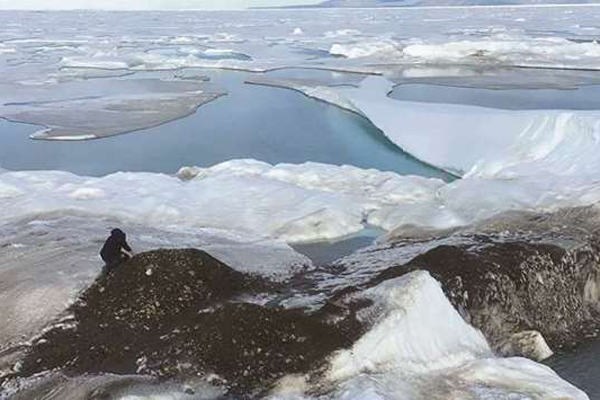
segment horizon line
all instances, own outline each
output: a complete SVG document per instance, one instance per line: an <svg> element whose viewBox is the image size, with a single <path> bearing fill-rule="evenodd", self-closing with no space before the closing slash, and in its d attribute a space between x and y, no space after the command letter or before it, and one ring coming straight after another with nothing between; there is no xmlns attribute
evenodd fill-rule
<svg viewBox="0 0 600 400"><path fill-rule="evenodd" d="M413 6L407 5L389 6L357 7L322 7L317 4L282 6L254 7L221 9L215 8L157 8L153 9L141 8L122 9L116 8L0 8L0 11L30 11L34 12L45 11L120 11L125 12L134 11L138 12L143 11L223 11L254 11L287 10L335 9L346 10L386 10L409 9L453 9L476 8L519 8L560 7L600 6L600 1L593 3L577 3L537 4L501 4L479 5L457 5L435 6Z"/></svg>

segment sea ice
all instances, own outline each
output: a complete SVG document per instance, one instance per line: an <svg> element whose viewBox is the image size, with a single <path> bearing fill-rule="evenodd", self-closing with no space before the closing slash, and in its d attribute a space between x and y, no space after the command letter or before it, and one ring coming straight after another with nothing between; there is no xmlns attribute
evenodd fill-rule
<svg viewBox="0 0 600 400"><path fill-rule="evenodd" d="M47 127L32 135L33 139L60 140L86 140L110 136L134 131L162 124L192 114L200 106L216 99L225 93L207 90L200 82L190 81L163 81L155 79L125 79L100 86L82 83L77 85L46 85L35 90L15 90L11 96L25 101L12 101L0 106L0 115L13 121L30 123ZM83 92L84 96L60 99L55 97L57 93L61 93L71 87ZM118 89L106 89L112 86Z"/></svg>
<svg viewBox="0 0 600 400"><path fill-rule="evenodd" d="M402 52L401 45L390 40L380 40L376 41L370 41L346 45L342 44L333 44L329 52L333 55L340 55L351 59L358 58L371 57L377 55L385 55L386 59L396 53L398 58L401 57Z"/></svg>
<svg viewBox="0 0 600 400"><path fill-rule="evenodd" d="M47 96L40 93L31 97L23 97L32 87L46 88L53 93L64 92L65 86L51 86L76 80L118 76L140 71L169 70L196 67L262 71L291 67L320 68L384 74L397 70L399 66L470 64L474 66L539 66L550 68L597 69L600 59L600 47L596 40L598 7L526 7L515 9L508 14L502 9L473 8L417 10L410 9L376 10L264 11L222 12L216 20L213 13L189 13L176 27L164 23L170 13L141 13L134 15L114 13L89 13L90 26L96 27L93 33L84 29L75 34L70 30L75 13L33 13L18 11L1 11L7 21L21 21L0 31L0 56L4 62L0 68L0 115L16 120L48 126L50 130L41 130L36 138L81 140L127 132L163 123L188 114L220 94L188 88L173 88L156 96L137 96L124 86L122 93L100 99L71 99L62 104L36 104L6 106L6 104L31 102ZM304 87L305 92L320 91L325 100L342 103L336 92L324 88ZM121 128L107 124L117 112L122 120ZM541 29L525 29L517 20L525 20ZM135 108L137 104L156 112L146 114ZM277 23L265 23L266 15Z"/></svg>
<svg viewBox="0 0 600 400"><path fill-rule="evenodd" d="M596 155L600 148L600 112L580 110L503 110L463 105L424 103L394 100L387 96L395 84L382 77L367 77L358 88L350 87L313 86L309 83L290 80L257 80L253 82L291 88L309 96L355 112L366 117L399 147L423 161L459 175L463 178L436 189L435 195L422 202L396 203L394 207L383 207L372 210L367 219L369 223L390 231L402 226L419 226L425 228L443 229L471 224L508 210L552 211L562 207L582 206L592 204L600 200L600 186L596 171L600 170L600 162Z"/></svg>
<svg viewBox="0 0 600 400"><path fill-rule="evenodd" d="M29 78L44 81L64 67L96 68L135 71L175 69L189 67L223 68L260 71L289 67L310 67L381 72L393 70L398 64L415 65L424 63L451 64L541 66L551 68L598 68L600 53L597 38L597 6L580 7L522 7L509 10L483 7L472 8L337 10L251 10L244 12L220 12L217 19L214 13L202 12L188 13L175 25L167 23L173 13L87 13L86 18L95 29L93 33L81 29L75 35L70 29L75 14L46 13L39 14L17 11L3 11L6 20L22 22L0 31L0 56L8 62L1 70L8 81L14 82L24 66L36 71ZM232 50L229 54L221 54L219 59L209 59L204 52L215 48Z"/></svg>

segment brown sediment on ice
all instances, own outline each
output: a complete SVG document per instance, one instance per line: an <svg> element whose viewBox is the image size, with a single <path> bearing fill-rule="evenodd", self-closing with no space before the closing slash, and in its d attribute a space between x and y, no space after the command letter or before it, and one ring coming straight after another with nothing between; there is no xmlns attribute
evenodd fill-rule
<svg viewBox="0 0 600 400"><path fill-rule="evenodd" d="M277 292L281 286L263 278L236 271L202 251L190 249L178 250L158 250L140 254L112 273L103 273L68 311L72 318L51 328L33 342L16 376L28 377L44 371L61 369L70 374L102 373L139 374L164 378L186 378L216 374L220 377L217 384L239 398L253 398L288 374L306 374L320 366L328 355L353 342L340 329L302 311L260 305L235 300L242 295Z"/></svg>
<svg viewBox="0 0 600 400"><path fill-rule="evenodd" d="M417 270L427 271L440 282L448 298L466 321L482 331L492 346L500 352L515 335L533 331L539 332L554 351L572 347L597 335L600 327L600 209L596 206L562 210L550 214L521 212L507 213L471 227L447 232L423 232L418 236L405 234L409 229L400 229L391 235L389 242L338 262L338 268L350 268L358 271L359 264L368 265L378 273L338 292L338 303L346 298L350 305L354 293Z"/></svg>

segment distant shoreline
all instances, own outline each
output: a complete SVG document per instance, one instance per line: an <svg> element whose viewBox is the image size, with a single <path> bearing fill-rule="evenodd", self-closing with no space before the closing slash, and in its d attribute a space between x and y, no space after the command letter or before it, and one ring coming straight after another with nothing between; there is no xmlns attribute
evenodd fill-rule
<svg viewBox="0 0 600 400"><path fill-rule="evenodd" d="M435 6L403 5L376 5L368 7L345 7L322 5L324 4L308 5L285 6L279 7L255 7L249 8L246 10L283 10L324 9L342 9L346 10L385 9L412 9L416 10L429 9L456 9L479 8L551 8L580 7L589 6L596 7L600 6L600 2L596 3L568 3L546 4L506 4L484 5L457 5Z"/></svg>
<svg viewBox="0 0 600 400"><path fill-rule="evenodd" d="M576 3L546 4L508 4L486 5L457 5L435 6L388 5L365 7L334 7L321 4L272 7L253 7L238 9L209 9L193 8L171 9L109 9L91 8L87 9L73 8L48 8L44 9L24 8L0 8L0 12L13 11L38 12L64 11L75 12L88 12L86 11L100 12L104 11L111 12L173 12L194 11L211 12L234 11L253 11L262 10L266 11L281 10L320 10L327 9L332 10L336 9L351 10L392 9L396 10L399 9L424 10L431 9L456 9L479 8L557 8L580 7L600 7L600 2L596 3Z"/></svg>

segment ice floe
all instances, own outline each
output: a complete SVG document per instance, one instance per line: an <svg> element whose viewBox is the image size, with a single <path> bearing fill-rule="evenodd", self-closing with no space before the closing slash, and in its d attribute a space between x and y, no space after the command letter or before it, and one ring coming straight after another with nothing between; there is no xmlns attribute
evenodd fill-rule
<svg viewBox="0 0 600 400"><path fill-rule="evenodd" d="M16 122L24 122L47 127L32 135L32 139L61 140L88 140L130 132L162 124L194 113L198 107L214 100L226 93L213 90L208 90L199 82L188 80L184 82L178 81L166 81L155 79L126 79L101 86L89 85L85 88L85 82L80 85L46 85L34 91L25 89L14 90L12 97L30 101L9 102L0 107L0 116ZM81 91L85 96L61 99L54 96L61 95L70 90Z"/></svg>

